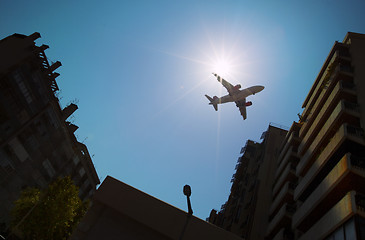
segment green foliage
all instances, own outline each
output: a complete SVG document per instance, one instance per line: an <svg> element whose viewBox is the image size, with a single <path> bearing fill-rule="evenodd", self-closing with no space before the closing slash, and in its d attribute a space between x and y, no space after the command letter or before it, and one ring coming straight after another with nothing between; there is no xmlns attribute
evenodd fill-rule
<svg viewBox="0 0 365 240"><path fill-rule="evenodd" d="M85 213L89 205L89 202L82 202L78 195L79 191L78 187L74 185L70 177L65 177L63 178L59 178L48 186L48 188L41 190L34 188L29 188L22 191L20 198L14 203L14 207L11 212L12 219L11 224L12 230L15 232L20 232L24 239L67 239L71 234L74 228Z"/></svg>

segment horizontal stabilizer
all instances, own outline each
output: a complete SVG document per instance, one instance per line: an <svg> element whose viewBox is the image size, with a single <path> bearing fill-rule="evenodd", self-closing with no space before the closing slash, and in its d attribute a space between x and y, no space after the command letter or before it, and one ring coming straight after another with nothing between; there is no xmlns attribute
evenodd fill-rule
<svg viewBox="0 0 365 240"><path fill-rule="evenodd" d="M214 99L207 95L205 95L210 102L209 104L213 105L214 108L217 112L218 108L217 104Z"/></svg>

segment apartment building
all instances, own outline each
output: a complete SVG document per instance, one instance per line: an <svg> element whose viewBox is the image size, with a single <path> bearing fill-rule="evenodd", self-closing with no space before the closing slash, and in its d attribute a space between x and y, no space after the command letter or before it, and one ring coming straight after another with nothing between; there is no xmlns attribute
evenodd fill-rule
<svg viewBox="0 0 365 240"><path fill-rule="evenodd" d="M294 122L284 138L279 149L279 153L268 171L261 167L262 151L263 144L258 144L248 140L247 145L255 148L255 154L253 158L263 175L256 177L249 168L250 155L245 153L239 160L229 199L219 212L213 210L208 220L213 223L237 234L245 239L254 240L305 240L324 239L328 240L341 239L365 239L365 137L364 133L365 123L365 35L349 32L342 42L335 42L329 54L303 103L303 111L298 122ZM266 188L260 190L261 185L253 185L253 196L243 189L246 179L255 179L259 183L265 182ZM260 217L252 217L255 212L261 213ZM271 145L267 140L266 145Z"/></svg>
<svg viewBox="0 0 365 240"><path fill-rule="evenodd" d="M34 33L29 36L15 34L0 40L0 170L0 223L7 223L9 219L9 214L13 201L17 199L21 190L29 186L43 188L51 181L60 176L70 175L74 181L80 188L80 197L84 199L92 196L100 182L86 146L77 140L74 134L78 127L67 120L73 112L77 109L77 105L71 104L62 109L57 96L58 88L56 80L59 74L53 71L62 65L59 61L50 64L44 52L48 47L48 45L36 46L35 40L40 37L40 33Z"/></svg>
<svg viewBox="0 0 365 240"><path fill-rule="evenodd" d="M343 42L336 42L333 46L303 104L304 109L299 122L293 124L286 138L281 151L276 172L276 178L273 190L273 202L270 208L270 222L266 234L267 239L283 240L288 239L365 239L365 233L365 140L364 136L365 118L365 34L348 33Z"/></svg>
<svg viewBox="0 0 365 240"><path fill-rule="evenodd" d="M291 219L296 207L296 205L293 197L295 188L298 181L295 170L299 160L298 153L300 124L294 122L288 132L280 148L280 153L278 157L276 166L274 167L275 171L274 179L271 190L269 190L271 194L270 198L272 199L268 216L269 223L266 229L266 239L294 239L294 233L291 227Z"/></svg>
<svg viewBox="0 0 365 240"><path fill-rule="evenodd" d="M267 217L271 203L271 190L274 178L276 162L279 155L280 146L286 135L287 131L271 123L266 132L262 135L263 141L260 143L248 140L245 145L241 150L242 156L238 158L236 170L231 179L232 185L229 197L226 203L222 205L220 212L213 209L207 221L228 230L245 239L264 239L266 232L261 229L267 229L268 221Z"/></svg>

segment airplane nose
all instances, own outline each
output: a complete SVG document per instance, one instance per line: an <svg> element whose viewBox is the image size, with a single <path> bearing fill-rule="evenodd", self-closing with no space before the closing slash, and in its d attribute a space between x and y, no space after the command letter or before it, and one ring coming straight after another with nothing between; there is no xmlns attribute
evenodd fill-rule
<svg viewBox="0 0 365 240"><path fill-rule="evenodd" d="M264 88L264 86L255 86L255 90L254 88L255 93L261 92Z"/></svg>
<svg viewBox="0 0 365 240"><path fill-rule="evenodd" d="M263 90L264 88L264 86L263 86L257 85L259 86L254 86L250 88L249 88L251 92L251 94L255 95L257 93Z"/></svg>

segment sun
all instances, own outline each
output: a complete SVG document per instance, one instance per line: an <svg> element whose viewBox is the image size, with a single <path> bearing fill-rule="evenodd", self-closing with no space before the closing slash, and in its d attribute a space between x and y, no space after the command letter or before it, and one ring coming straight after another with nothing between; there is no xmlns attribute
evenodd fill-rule
<svg viewBox="0 0 365 240"><path fill-rule="evenodd" d="M223 76L231 75L233 71L233 63L231 62L227 59L223 58L219 58L219 59L214 60L212 64L212 68L213 72Z"/></svg>

